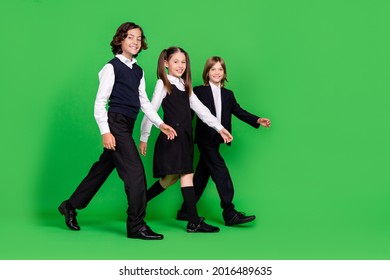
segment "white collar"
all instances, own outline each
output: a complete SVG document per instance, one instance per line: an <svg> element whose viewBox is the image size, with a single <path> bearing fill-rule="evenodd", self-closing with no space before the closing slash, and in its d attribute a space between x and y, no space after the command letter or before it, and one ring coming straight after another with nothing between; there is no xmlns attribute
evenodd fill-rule
<svg viewBox="0 0 390 280"><path fill-rule="evenodd" d="M182 78L175 77L171 75L167 74L168 79L170 83L175 84L180 84L184 85L184 82Z"/></svg>
<svg viewBox="0 0 390 280"><path fill-rule="evenodd" d="M219 86L214 84L210 82L209 83L210 87L213 89L219 89L220 91L221 88L219 84Z"/></svg>
<svg viewBox="0 0 390 280"><path fill-rule="evenodd" d="M128 65L132 65L138 61L136 60L133 56L131 60L126 57L122 54L117 54L116 57L122 62Z"/></svg>

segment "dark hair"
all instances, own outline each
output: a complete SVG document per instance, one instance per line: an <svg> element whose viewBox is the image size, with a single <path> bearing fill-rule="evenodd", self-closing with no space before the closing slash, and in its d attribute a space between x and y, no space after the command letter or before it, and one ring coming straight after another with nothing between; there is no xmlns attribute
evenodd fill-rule
<svg viewBox="0 0 390 280"><path fill-rule="evenodd" d="M221 87L224 87L226 81L227 82L228 82L227 77L226 66L225 62L222 58L217 56L214 56L206 60L206 62L204 68L202 77L205 85L208 85L209 83L209 75L208 75L210 70L215 64L219 62L221 65L224 71L224 76L221 81Z"/></svg>
<svg viewBox="0 0 390 280"><path fill-rule="evenodd" d="M127 37L127 32L130 30L139 28L142 34L141 47L137 55L134 55L135 58L142 50L146 50L148 47L146 42L146 38L142 29L140 26L132 22L125 22L119 26L110 44L114 55L122 53L121 44L123 40Z"/></svg>
<svg viewBox="0 0 390 280"><path fill-rule="evenodd" d="M192 85L190 65L190 61L189 56L186 51L179 47L171 47L167 49L165 49L161 52L158 60L157 73L157 77L161 79L163 82L165 87L166 87L168 94L170 94L172 89L169 80L168 80L166 71L165 66L165 61L167 61L168 62L171 57L176 53L182 53L185 55L186 59L186 69L183 74L182 77L184 81L185 90L189 93L189 96L191 94L192 90Z"/></svg>

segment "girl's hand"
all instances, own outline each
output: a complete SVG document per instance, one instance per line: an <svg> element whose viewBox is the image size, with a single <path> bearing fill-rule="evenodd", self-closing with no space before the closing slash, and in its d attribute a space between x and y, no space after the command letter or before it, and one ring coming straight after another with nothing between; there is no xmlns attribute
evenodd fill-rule
<svg viewBox="0 0 390 280"><path fill-rule="evenodd" d="M116 144L115 137L110 133L106 133L102 135L102 139L104 148L115 151Z"/></svg>
<svg viewBox="0 0 390 280"><path fill-rule="evenodd" d="M147 144L146 142L140 141L139 145L139 149L140 153L144 156L146 156Z"/></svg>
<svg viewBox="0 0 390 280"><path fill-rule="evenodd" d="M175 130L170 126L164 123L163 122L160 126L160 130L166 135L167 135L168 140L170 140L174 139L175 136L177 136L177 134Z"/></svg>
<svg viewBox="0 0 390 280"><path fill-rule="evenodd" d="M259 118L257 122L259 124L262 126L267 127L265 128L269 128L271 124L270 120L266 118Z"/></svg>
<svg viewBox="0 0 390 280"><path fill-rule="evenodd" d="M224 141L224 143L230 143L233 139L233 137L224 127L219 133L223 139Z"/></svg>

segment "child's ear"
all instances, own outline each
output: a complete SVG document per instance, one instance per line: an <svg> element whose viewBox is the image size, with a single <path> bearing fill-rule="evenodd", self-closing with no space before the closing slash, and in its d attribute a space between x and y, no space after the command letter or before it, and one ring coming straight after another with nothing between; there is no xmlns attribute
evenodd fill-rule
<svg viewBox="0 0 390 280"><path fill-rule="evenodd" d="M167 69L168 67L168 63L165 59L164 61L164 65Z"/></svg>

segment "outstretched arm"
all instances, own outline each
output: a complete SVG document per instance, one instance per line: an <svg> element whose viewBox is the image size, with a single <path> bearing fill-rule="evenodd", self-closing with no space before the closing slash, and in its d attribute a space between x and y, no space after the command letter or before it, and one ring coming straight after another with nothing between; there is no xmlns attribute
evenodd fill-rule
<svg viewBox="0 0 390 280"><path fill-rule="evenodd" d="M251 113L242 108L237 101L232 91L229 91L225 93L230 95L229 96L230 100L231 98L232 106L232 114L239 119L255 128L259 128L260 124L258 122L259 116Z"/></svg>
<svg viewBox="0 0 390 280"><path fill-rule="evenodd" d="M218 120L203 103L199 100L197 96L192 92L191 96L190 97L190 105L191 109L195 112L200 119L209 126L215 129L220 134L224 141L224 143L229 143L233 140L233 136L224 128Z"/></svg>
<svg viewBox="0 0 390 280"><path fill-rule="evenodd" d="M267 128L269 128L271 124L270 120L267 118L258 118L257 122L258 124Z"/></svg>
<svg viewBox="0 0 390 280"><path fill-rule="evenodd" d="M192 92L190 96L190 106L191 108L200 119L206 124L212 128L219 132L224 128L218 120L203 103L199 100L197 96Z"/></svg>

